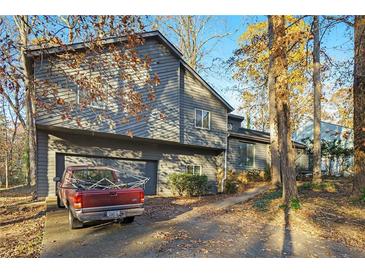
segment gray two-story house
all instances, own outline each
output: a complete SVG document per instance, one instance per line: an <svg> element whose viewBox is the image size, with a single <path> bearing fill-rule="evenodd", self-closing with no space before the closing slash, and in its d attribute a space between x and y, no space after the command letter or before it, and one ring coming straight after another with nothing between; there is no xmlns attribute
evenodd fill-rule
<svg viewBox="0 0 365 274"><path fill-rule="evenodd" d="M154 61L151 67L151 73L156 73L160 79L160 83L155 89L156 100L150 106L150 115L145 119L140 120L131 118L127 123L118 123L122 117L115 102L108 102L110 105L108 119L114 120L119 125L112 129L107 123L87 123L90 119L94 120L95 111L84 109L81 118L88 126L81 128L76 121L62 119L57 109L50 111L38 110L36 121L37 135L37 193L39 197L55 196L54 176L61 176L67 165L107 165L129 173L149 177L150 180L146 187L146 194L169 194L167 183L168 174L175 172L188 172L207 175L212 191L217 191L216 171L219 165L226 169L244 170L250 168L265 169L268 164L268 134L255 132L241 128L242 117L230 114L234 109L195 71L182 59L182 54L158 31L143 33L144 45L138 47L139 54L150 56ZM57 74L57 65L62 66L50 53L40 49L33 49L27 53L33 64L34 80L46 80L57 85L59 95L70 101L78 102L79 93L76 85L64 74ZM34 89L37 94L47 94L44 90L44 86L35 84ZM157 115L153 115L154 111L162 111L166 119L160 119ZM119 39L112 38L105 41L105 43L120 43ZM118 81L111 79L110 86L117 85ZM75 50L82 51L79 44L74 44ZM133 138L126 135L127 130L133 132ZM303 145L296 143L297 148L304 149ZM76 73L70 69L69 74ZM116 72L115 79L119 78Z"/></svg>

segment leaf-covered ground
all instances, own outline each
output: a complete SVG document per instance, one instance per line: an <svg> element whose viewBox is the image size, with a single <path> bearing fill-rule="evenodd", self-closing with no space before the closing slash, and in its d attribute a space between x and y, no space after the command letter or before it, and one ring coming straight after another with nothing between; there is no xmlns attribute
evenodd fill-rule
<svg viewBox="0 0 365 274"><path fill-rule="evenodd" d="M324 185L313 190L308 184L300 184L300 197L301 209L288 212L281 207L280 191L270 190L246 202L222 209L216 206L218 202L236 195L215 195L197 198L173 198L151 197L146 200L146 213L129 226L110 223L89 226L79 230L68 230L66 210L51 211L47 217L48 233L44 238L48 240L43 247L43 256L50 257L365 257L365 205L350 198L351 183L344 181L326 181ZM40 257L44 223L44 205L33 201L29 188L0 193L0 257Z"/></svg>
<svg viewBox="0 0 365 274"><path fill-rule="evenodd" d="M39 257L41 249L41 245L45 218L45 206L43 202L35 202L32 196L34 189L27 187L18 187L10 190L0 190L0 257Z"/></svg>
<svg viewBox="0 0 365 274"><path fill-rule="evenodd" d="M202 199L194 210L200 211L191 218L187 215L177 224L163 231L156 232L153 236L160 240L157 250L158 257L365 257L365 205L352 200L350 196L351 188L350 182L328 180L320 187L313 189L306 183L299 185L301 209L288 211L284 210L281 206L281 192L273 189L245 203L236 205L223 210L218 210L207 203ZM174 206L169 209L184 205L192 205L191 201L178 200L173 202Z"/></svg>
<svg viewBox="0 0 365 274"><path fill-rule="evenodd" d="M313 190L306 184L302 184L300 188L301 209L288 212L281 207L280 191L270 190L246 202L223 208L217 206L226 198L231 199L233 195L219 195L196 198L175 198L147 197L146 202L146 211L144 215L137 217L134 223L126 225L111 223L92 225L79 230L68 230L67 213L64 209L48 213L42 256L47 257L365 257L365 205L350 200L350 183L342 181L326 182L321 188Z"/></svg>

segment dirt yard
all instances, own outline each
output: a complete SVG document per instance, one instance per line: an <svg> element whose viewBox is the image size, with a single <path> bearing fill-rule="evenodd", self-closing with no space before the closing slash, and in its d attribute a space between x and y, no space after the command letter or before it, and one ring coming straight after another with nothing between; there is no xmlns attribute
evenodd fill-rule
<svg viewBox="0 0 365 274"><path fill-rule="evenodd" d="M40 253L45 219L45 204L43 203L33 201L32 196L34 189L27 187L16 187L9 190L0 190L0 257L39 257Z"/></svg>

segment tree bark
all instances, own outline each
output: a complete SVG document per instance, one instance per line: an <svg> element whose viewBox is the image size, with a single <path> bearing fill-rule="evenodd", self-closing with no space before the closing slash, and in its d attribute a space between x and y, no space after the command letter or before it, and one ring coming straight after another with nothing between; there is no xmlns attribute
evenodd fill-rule
<svg viewBox="0 0 365 274"><path fill-rule="evenodd" d="M289 101L288 78L287 42L286 31L285 16L273 16L273 28L274 38L273 47L275 62L274 61L275 75L275 93L277 110L278 132L278 136L280 159L281 177L281 181L283 185L283 198L285 205L289 206L293 200L298 199L298 195L296 183L295 158L295 153L291 137L292 135L290 121L290 106Z"/></svg>
<svg viewBox="0 0 365 274"><path fill-rule="evenodd" d="M275 78L273 64L274 66L274 57L272 53L273 47L274 36L273 29L273 23L272 16L268 16L268 27L269 45L270 55L269 59L268 76L268 82L269 104L269 112L270 134L270 147L271 163L270 167L271 175L271 180L272 184L277 186L281 186L280 171L280 160L278 148L277 115L275 93Z"/></svg>
<svg viewBox="0 0 365 274"><path fill-rule="evenodd" d="M321 182L321 126L321 88L320 65L320 41L319 16L313 16L313 33L314 37L313 60L313 79L314 101L313 124L314 129L313 134L313 184L320 184Z"/></svg>
<svg viewBox="0 0 365 274"><path fill-rule="evenodd" d="M5 108L5 100L4 98L2 103L4 120L5 140L5 145L3 149L5 149L5 159L4 163L5 167L5 188L7 189L9 186L9 150L8 131L8 125L6 113Z"/></svg>
<svg viewBox="0 0 365 274"><path fill-rule="evenodd" d="M36 133L34 117L35 106L34 102L35 98L33 90L32 79L31 65L29 60L26 55L26 50L28 46L28 36L29 32L28 17L26 16L18 16L14 19L17 21L17 25L19 29L20 43L21 43L20 56L21 64L23 69L24 77L25 97L26 113L28 153L28 170L27 181L28 185L35 185L36 183Z"/></svg>
<svg viewBox="0 0 365 274"><path fill-rule="evenodd" d="M353 194L356 197L360 197L365 191L365 15L360 16L355 16L354 33L355 48L354 71L353 96L354 104L354 116L353 120L354 130L354 171Z"/></svg>

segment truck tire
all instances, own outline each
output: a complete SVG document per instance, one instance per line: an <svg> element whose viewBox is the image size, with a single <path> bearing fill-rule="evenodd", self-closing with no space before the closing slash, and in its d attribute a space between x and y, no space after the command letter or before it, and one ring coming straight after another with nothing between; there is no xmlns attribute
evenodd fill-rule
<svg viewBox="0 0 365 274"><path fill-rule="evenodd" d="M58 195L57 196L57 204L58 208L65 208L65 205L64 204Z"/></svg>
<svg viewBox="0 0 365 274"><path fill-rule="evenodd" d="M125 217L122 221L123 224L129 224L133 222L135 217L133 216L128 216L130 217Z"/></svg>
<svg viewBox="0 0 365 274"><path fill-rule="evenodd" d="M76 218L74 216L71 211L72 210L68 210L69 218L69 225L70 229L74 229L81 228L83 227L83 223Z"/></svg>

